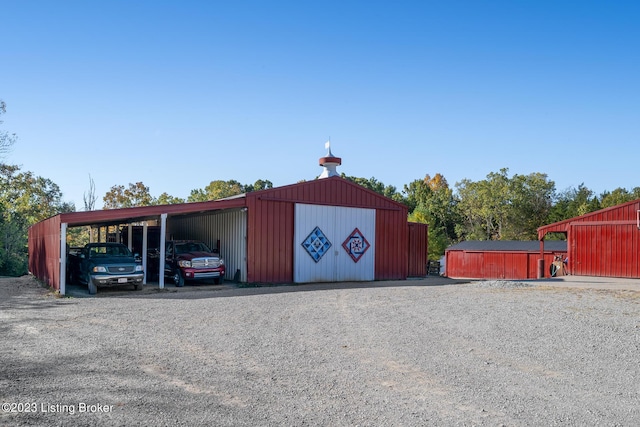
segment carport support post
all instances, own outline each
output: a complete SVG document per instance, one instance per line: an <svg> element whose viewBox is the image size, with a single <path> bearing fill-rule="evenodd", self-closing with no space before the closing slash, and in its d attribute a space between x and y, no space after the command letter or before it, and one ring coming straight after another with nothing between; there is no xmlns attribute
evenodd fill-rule
<svg viewBox="0 0 640 427"><path fill-rule="evenodd" d="M66 241L67 227L67 223L61 223L60 236L60 266L59 289L60 295L65 295L66 289L66 266L67 258Z"/></svg>
<svg viewBox="0 0 640 427"><path fill-rule="evenodd" d="M144 221L143 224L142 248L142 262L144 274L143 280L143 284L147 284L147 240L148 226L147 221ZM130 228L130 235L132 234Z"/></svg>
<svg viewBox="0 0 640 427"><path fill-rule="evenodd" d="M166 226L167 214L161 214L161 222L160 239L159 270L159 288L162 289L164 288L164 280L165 258L166 230Z"/></svg>
<svg viewBox="0 0 640 427"><path fill-rule="evenodd" d="M133 251L133 226L130 222L128 225L128 235L127 233L128 241L128 246L129 250ZM119 231L119 226L118 229Z"/></svg>

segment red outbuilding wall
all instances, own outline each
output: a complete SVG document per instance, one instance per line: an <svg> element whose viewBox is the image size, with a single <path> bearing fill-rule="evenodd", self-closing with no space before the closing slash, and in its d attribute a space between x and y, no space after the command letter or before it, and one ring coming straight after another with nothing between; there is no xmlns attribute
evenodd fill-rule
<svg viewBox="0 0 640 427"><path fill-rule="evenodd" d="M447 251L445 263L446 269L445 276L453 278L498 279L520 280L525 279L533 279L537 278L537 262L540 257L540 253L516 252L478 252L456 251ZM548 252L544 254L545 265L550 266L554 259L554 253ZM548 269L545 273L545 277L551 277Z"/></svg>
<svg viewBox="0 0 640 427"><path fill-rule="evenodd" d="M60 260L61 256L60 251L60 216L56 216L38 223L29 228L28 235L28 266L29 272L49 286L59 290L60 286Z"/></svg>
<svg viewBox="0 0 640 427"><path fill-rule="evenodd" d="M445 253L445 275L452 278L495 279L507 279L511 280L524 279L537 279L538 260L540 259L539 242L535 241L471 241L462 242L447 249ZM543 258L546 266L550 266L556 255L565 257L567 253L567 246L565 241L546 242ZM550 272L548 268L544 272L546 277L550 277Z"/></svg>
<svg viewBox="0 0 640 427"><path fill-rule="evenodd" d="M640 209L640 200L633 201L542 227L538 229L539 238L543 240L547 233L563 233L567 235L568 246L569 268L573 275L631 278L640 278L640 231L638 221L638 217Z"/></svg>

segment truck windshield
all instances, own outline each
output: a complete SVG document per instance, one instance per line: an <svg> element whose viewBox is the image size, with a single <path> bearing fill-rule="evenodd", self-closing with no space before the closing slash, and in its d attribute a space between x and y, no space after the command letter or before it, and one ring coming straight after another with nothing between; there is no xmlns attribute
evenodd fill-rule
<svg viewBox="0 0 640 427"><path fill-rule="evenodd" d="M131 256L129 249L125 245L121 246L96 246L90 248L90 256L93 257L119 256Z"/></svg>
<svg viewBox="0 0 640 427"><path fill-rule="evenodd" d="M176 253L181 254L193 252L212 252L204 243L198 242L190 242L184 243L176 244Z"/></svg>

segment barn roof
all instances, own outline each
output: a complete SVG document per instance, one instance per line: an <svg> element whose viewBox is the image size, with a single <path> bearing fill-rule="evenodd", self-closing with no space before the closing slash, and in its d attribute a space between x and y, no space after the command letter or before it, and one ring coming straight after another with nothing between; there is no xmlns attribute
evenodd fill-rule
<svg viewBox="0 0 640 427"><path fill-rule="evenodd" d="M408 211L408 206L339 176L334 176L326 178L305 181L289 185L247 193L247 198L258 198L262 199L325 205L337 205L349 207L400 210Z"/></svg>
<svg viewBox="0 0 640 427"><path fill-rule="evenodd" d="M538 239L542 240L547 233L567 233L570 224L577 222L593 222L615 224L629 224L640 222L640 199L596 211L547 225L538 228Z"/></svg>
<svg viewBox="0 0 640 427"><path fill-rule="evenodd" d="M70 226L97 225L109 225L136 222L158 218L162 213L170 216L194 214L226 209L237 209L247 207L247 198L260 198L305 203L350 206L368 208L403 210L408 210L407 206L341 177L330 177L330 178L305 181L299 183L241 194L227 198L212 201L138 207L62 213L58 215L61 223L66 223Z"/></svg>
<svg viewBox="0 0 640 427"><path fill-rule="evenodd" d="M488 251L511 252L540 252L540 241L491 241L464 241L449 247L447 251L451 250L466 251ZM544 242L544 248L548 251L556 251L558 252L567 250L567 242L558 240L549 240Z"/></svg>
<svg viewBox="0 0 640 427"><path fill-rule="evenodd" d="M224 209L241 208L246 205L244 194L243 197L230 198L212 201L165 205L160 205L115 209L110 209L90 211L65 213L59 214L61 223L66 223L70 226L78 226L94 224L112 224L143 221L149 219L154 219L163 214L174 215L183 215Z"/></svg>

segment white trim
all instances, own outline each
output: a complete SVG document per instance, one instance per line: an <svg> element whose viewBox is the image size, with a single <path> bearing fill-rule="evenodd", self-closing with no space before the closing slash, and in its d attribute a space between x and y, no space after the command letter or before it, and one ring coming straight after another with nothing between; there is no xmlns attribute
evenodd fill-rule
<svg viewBox="0 0 640 427"><path fill-rule="evenodd" d="M167 213L163 213L165 214L161 214L161 222L160 239L159 269L159 288L162 289L164 288L164 279L165 259L166 255L165 253L166 235L166 231Z"/></svg>
<svg viewBox="0 0 640 427"><path fill-rule="evenodd" d="M66 241L67 227L67 223L61 223L60 232L60 274L59 289L60 295L65 295L66 289L66 270L67 258Z"/></svg>
<svg viewBox="0 0 640 427"><path fill-rule="evenodd" d="M147 256L148 244L147 240L148 234L148 225L147 221L144 221L143 224L142 250L142 261L144 276L143 280L143 284L147 284Z"/></svg>
<svg viewBox="0 0 640 427"><path fill-rule="evenodd" d="M127 233L128 241L128 247L131 252L133 249L133 227L132 223L129 223L128 226L128 235ZM119 231L119 226L118 229ZM118 241L120 240L119 238Z"/></svg>

